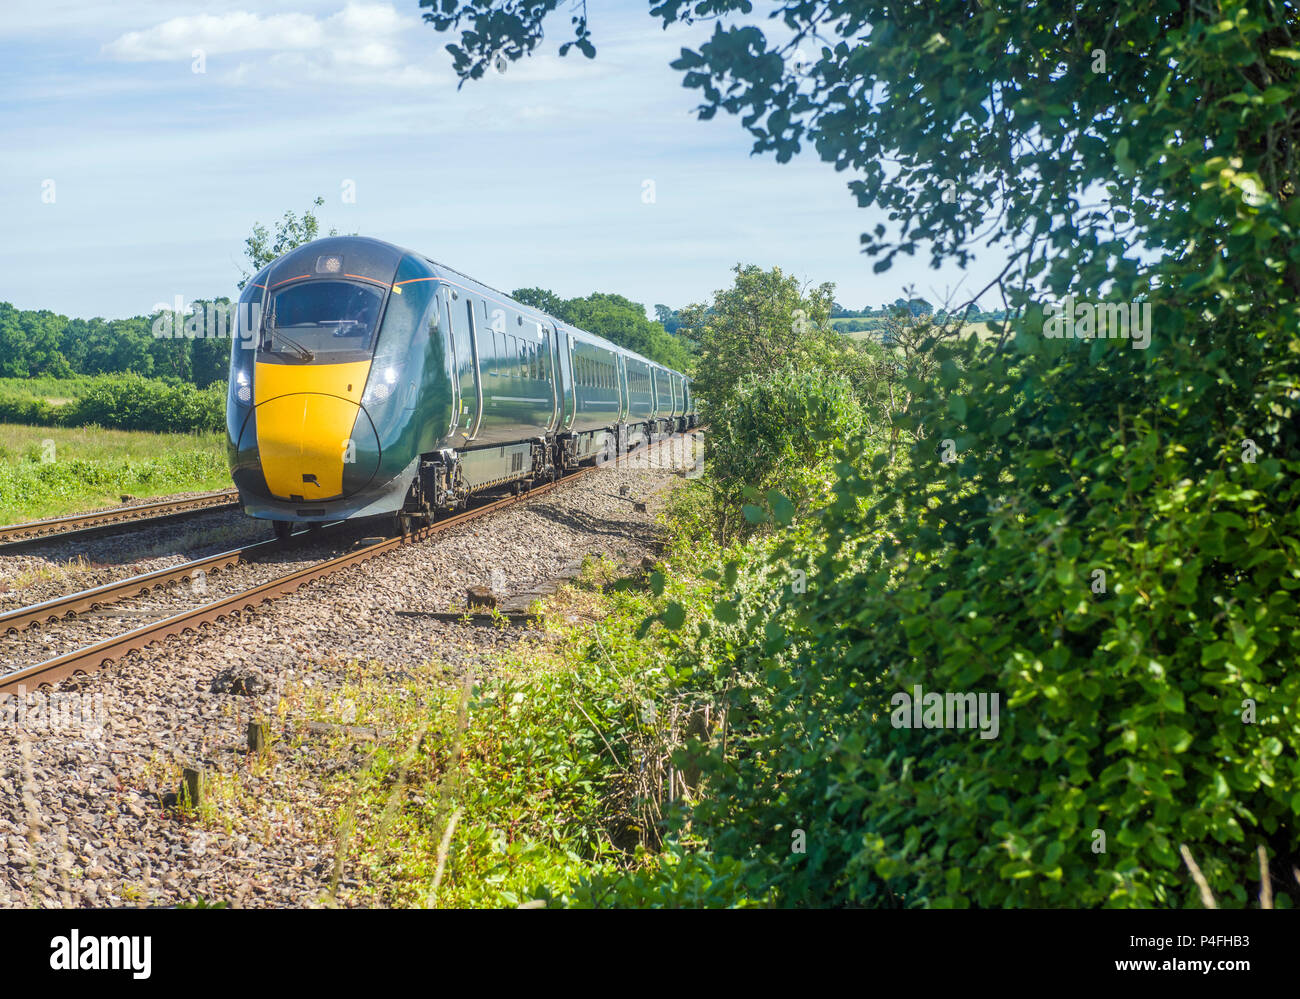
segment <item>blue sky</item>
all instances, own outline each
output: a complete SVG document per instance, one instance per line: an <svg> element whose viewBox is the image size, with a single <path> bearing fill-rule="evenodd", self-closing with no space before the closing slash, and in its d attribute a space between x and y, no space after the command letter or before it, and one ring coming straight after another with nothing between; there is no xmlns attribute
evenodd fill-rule
<svg viewBox="0 0 1300 999"><path fill-rule="evenodd" d="M667 64L712 27L661 29L640 0L589 0L597 59L555 54L566 20L554 21L540 54L457 90L444 36L420 21L417 0L394 2L208 0L204 2L8 0L0 27L0 300L80 317L134 315L174 299L233 294L249 229L324 196L322 223L408 245L497 287L542 286L568 297L603 290L677 308L729 285L736 262L780 267L812 282L834 281L837 300L851 309L895 299L907 285L934 301L959 283L965 292L982 287L1004 261L989 254L968 272L930 270L923 253L878 276L858 250L858 235L882 219L857 207L841 175L809 153L786 165L749 154L750 141L735 117L696 121L693 96ZM195 72L194 50L203 50L204 72ZM643 198L646 180L654 183L653 204ZM355 204L343 200L348 181L355 187Z"/></svg>

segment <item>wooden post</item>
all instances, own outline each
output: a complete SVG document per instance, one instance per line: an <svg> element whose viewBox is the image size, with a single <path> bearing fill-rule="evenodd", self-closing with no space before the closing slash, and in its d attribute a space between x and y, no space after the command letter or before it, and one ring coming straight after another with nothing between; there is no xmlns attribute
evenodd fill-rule
<svg viewBox="0 0 1300 999"><path fill-rule="evenodd" d="M269 724L264 721L249 721L247 729L247 736L248 750L253 753L264 754L267 750L269 743Z"/></svg>
<svg viewBox="0 0 1300 999"><path fill-rule="evenodd" d="M180 793L182 804L192 808L197 808L201 804L202 798L204 778L203 771L199 769L183 768L183 782Z"/></svg>

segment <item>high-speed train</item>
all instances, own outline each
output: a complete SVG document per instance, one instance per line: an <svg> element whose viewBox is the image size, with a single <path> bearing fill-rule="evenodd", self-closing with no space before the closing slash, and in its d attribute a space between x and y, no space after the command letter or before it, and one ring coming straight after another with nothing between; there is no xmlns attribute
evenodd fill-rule
<svg viewBox="0 0 1300 999"><path fill-rule="evenodd" d="M464 504L474 492L554 478L583 461L616 454L697 423L689 377L556 319L416 252L365 237L328 237L305 244L274 261L249 280L240 299L232 348L227 411L228 450L233 480L246 514L274 521L277 535L288 536L294 524L388 515L404 528Z"/></svg>

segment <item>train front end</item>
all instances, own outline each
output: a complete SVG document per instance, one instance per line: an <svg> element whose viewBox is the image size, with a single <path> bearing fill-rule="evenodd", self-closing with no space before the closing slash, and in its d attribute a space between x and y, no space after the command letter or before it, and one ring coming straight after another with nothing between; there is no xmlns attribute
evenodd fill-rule
<svg viewBox="0 0 1300 999"><path fill-rule="evenodd" d="M249 281L240 300L232 347L227 414L228 448L232 477L246 514L275 522L277 533L287 534L294 525L391 514L400 510L418 470L421 451L440 443L430 431L441 410L451 411L450 379L431 273L426 265L390 244L358 237L333 237L312 242L281 257Z"/></svg>

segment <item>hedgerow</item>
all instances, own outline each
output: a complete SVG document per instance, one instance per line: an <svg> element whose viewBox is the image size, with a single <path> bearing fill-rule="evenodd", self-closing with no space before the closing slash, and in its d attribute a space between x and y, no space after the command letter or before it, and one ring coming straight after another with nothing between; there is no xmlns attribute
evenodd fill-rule
<svg viewBox="0 0 1300 999"><path fill-rule="evenodd" d="M91 377L69 379L64 386L54 379L41 379L39 386L27 387L18 380L8 380L0 389L0 422L47 426L98 426L113 429L187 433L223 429L226 391L222 383L201 390L187 383L164 381L131 374ZM66 401L52 402L45 394L66 396Z"/></svg>

